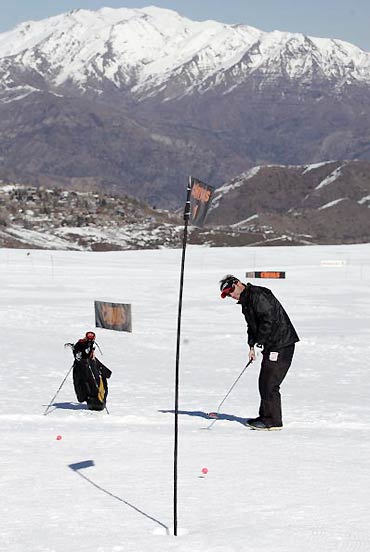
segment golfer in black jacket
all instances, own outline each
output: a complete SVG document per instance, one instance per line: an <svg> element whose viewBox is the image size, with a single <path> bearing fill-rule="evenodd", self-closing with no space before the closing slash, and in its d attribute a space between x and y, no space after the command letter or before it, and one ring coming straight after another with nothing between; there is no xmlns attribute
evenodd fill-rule
<svg viewBox="0 0 370 552"><path fill-rule="evenodd" d="M299 338L285 310L270 290L264 287L247 284L243 284L239 279L232 275L227 275L220 282L221 298L230 297L234 299L241 305L243 314L246 320L248 329L249 359L256 360L255 346L263 347L263 358L259 378L259 389L261 400L258 418L248 420L247 425L253 429L260 430L275 430L282 429L282 419L280 386L286 375L291 364L294 353L295 345Z"/></svg>

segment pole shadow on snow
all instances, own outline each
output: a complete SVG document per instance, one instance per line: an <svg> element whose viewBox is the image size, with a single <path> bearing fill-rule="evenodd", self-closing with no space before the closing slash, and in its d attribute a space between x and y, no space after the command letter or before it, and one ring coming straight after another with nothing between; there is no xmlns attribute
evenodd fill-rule
<svg viewBox="0 0 370 552"><path fill-rule="evenodd" d="M218 413L217 420L225 420L239 423L245 425L250 418L244 418L229 414L223 413ZM195 416L203 418L214 422L214 419L210 417L208 413L201 411L186 411L182 410L177 413L181 415ZM170 413L174 414L176 412L173 410L159 410L159 412L164 413Z"/></svg>
<svg viewBox="0 0 370 552"><path fill-rule="evenodd" d="M87 410L87 406L88 405L84 404L69 402L63 402L59 403L54 403L49 406L54 408L45 414L47 415L52 412L57 409L61 409L80 410Z"/></svg>
<svg viewBox="0 0 370 552"><path fill-rule="evenodd" d="M134 510L138 513L149 519L160 526L165 529L167 535L169 535L169 529L166 525L129 502L105 489L86 476L79 471L85 468L91 467L95 465L93 460L87 460L82 462L74 463L67 466L70 468L82 478L93 486L100 491L113 498L123 503L127 506Z"/></svg>

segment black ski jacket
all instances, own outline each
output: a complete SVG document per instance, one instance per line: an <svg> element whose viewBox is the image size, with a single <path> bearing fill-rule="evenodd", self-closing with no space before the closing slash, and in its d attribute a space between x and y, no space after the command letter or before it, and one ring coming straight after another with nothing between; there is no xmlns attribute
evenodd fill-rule
<svg viewBox="0 0 370 552"><path fill-rule="evenodd" d="M252 285L248 283L240 296L239 303L242 307L242 311L246 320L248 328L248 345L253 346L256 344L263 345L265 351L275 351L300 341L292 323L283 307L270 290L264 287Z"/></svg>

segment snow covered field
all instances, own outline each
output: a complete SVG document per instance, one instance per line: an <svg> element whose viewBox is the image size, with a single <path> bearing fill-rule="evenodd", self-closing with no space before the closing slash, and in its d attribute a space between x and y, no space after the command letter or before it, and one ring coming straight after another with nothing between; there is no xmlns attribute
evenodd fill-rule
<svg viewBox="0 0 370 552"><path fill-rule="evenodd" d="M1 352L1 420L0 465L1 504L0 551L8 552L323 552L368 551L370 547L370 372L370 245L349 246L211 249L190 246L187 251L181 348L178 537L172 536L173 410L177 307L181 250L134 251L101 253L0 250ZM223 418L210 429L204 413L215 410L246 363L245 324L239 307L231 300L220 300L217 280L230 271L242 279L247 270L287 270L287 280L251 281L271 288L286 308L301 338L292 366L282 387L285 428L280 432L255 432L241 424L241 419L257 415L259 401L257 383L259 360L246 372L222 407ZM46 417L43 413L72 364L72 354L62 344L76 340L94 326L94 299L132 303L133 334L96 329L97 340L104 354L98 356L112 371L107 405L110 413L88 411L76 402L70 375ZM322 261L343 261L343 266L322 266ZM203 466L210 471L201 478Z"/></svg>

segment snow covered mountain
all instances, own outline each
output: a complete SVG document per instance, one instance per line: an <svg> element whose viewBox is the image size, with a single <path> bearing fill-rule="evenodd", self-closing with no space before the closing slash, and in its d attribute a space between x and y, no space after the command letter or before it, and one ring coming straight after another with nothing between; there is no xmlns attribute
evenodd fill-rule
<svg viewBox="0 0 370 552"><path fill-rule="evenodd" d="M370 54L344 41L308 37L303 35L276 31L267 33L246 25L228 25L214 21L196 22L180 16L177 12L151 7L139 9L122 9L103 8L97 11L76 10L40 21L26 22L0 35L1 83L2 101L13 101L33 92L48 90L60 94L89 94L98 96L109 91L128 91L136 101L158 94L166 100L195 92L204 93L219 88L226 94L250 77L258 75L264 79L285 78L311 83L312 79L331 80L337 88L352 82L370 84Z"/></svg>
<svg viewBox="0 0 370 552"><path fill-rule="evenodd" d="M218 186L254 165L270 163L302 164L334 159L370 159L370 54L346 42L275 31L267 33L246 25L228 25L214 21L194 22L173 11L152 6L140 9L76 10L43 20L26 22L0 35L0 177L10 173L27 183L38 184L41 179L53 182L63 179L78 180L90 179L103 187L137 195L156 205L177 206L182 200L188 173Z"/></svg>
<svg viewBox="0 0 370 552"><path fill-rule="evenodd" d="M260 166L254 167L216 190L207 220L209 224L230 226L235 232L259 235L260 243L269 244L286 242L303 243L349 243L370 241L370 163L366 161L327 161L329 162L300 166Z"/></svg>

